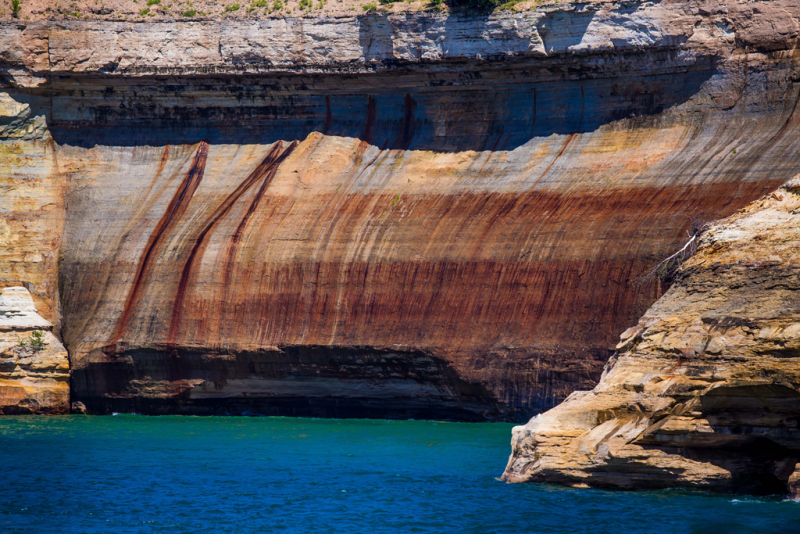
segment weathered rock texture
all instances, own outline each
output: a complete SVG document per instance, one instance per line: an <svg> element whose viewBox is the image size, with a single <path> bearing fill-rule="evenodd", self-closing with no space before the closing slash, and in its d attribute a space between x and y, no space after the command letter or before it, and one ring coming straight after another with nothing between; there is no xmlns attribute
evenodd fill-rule
<svg viewBox="0 0 800 534"><path fill-rule="evenodd" d="M575 392L562 404L513 430L513 451L504 478L509 481L540 481L631 489L684 486L726 491L785 493L788 487L797 493L798 475L791 476L800 457L800 177L714 226L702 238L697 253L683 265L674 286L622 338L599 384L590 392Z"/></svg>
<svg viewBox="0 0 800 534"><path fill-rule="evenodd" d="M40 312L48 320L57 321L57 274L58 252L64 225L65 188L62 176L58 171L53 140L46 128L44 117L32 115L30 104L16 101L6 93L0 93L0 286L28 286Z"/></svg>
<svg viewBox="0 0 800 534"><path fill-rule="evenodd" d="M35 297L49 304L71 356L73 396L93 412L121 411L211 413L239 412L480 419L519 417L553 406L574 390L594 387L618 335L661 295L663 287L631 283L680 244L693 216L709 220L728 215L800 172L796 3L788 2L688 2L567 4L514 14L458 16L407 15L191 23L23 22L0 27L0 65L8 94L3 149L17 157L6 189L20 204L1 204L11 217L4 237L20 242L0 260L1 279L28 283ZM25 254L41 255L28 275Z"/></svg>
<svg viewBox="0 0 800 534"><path fill-rule="evenodd" d="M29 292L24 287L10 287L0 291L0 414L8 415L29 414L69 414L69 364L66 349L51 332L53 326L38 314Z"/></svg>

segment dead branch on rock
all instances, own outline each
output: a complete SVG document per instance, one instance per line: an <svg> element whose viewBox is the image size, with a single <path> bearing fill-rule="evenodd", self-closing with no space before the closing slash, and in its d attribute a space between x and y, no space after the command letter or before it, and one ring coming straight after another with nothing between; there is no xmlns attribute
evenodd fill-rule
<svg viewBox="0 0 800 534"><path fill-rule="evenodd" d="M687 231L688 241L676 252L661 261L650 271L642 277L638 279L639 283L644 284L652 282L657 278L661 281L667 283L671 282L681 265L696 252L699 240L701 236L708 228L710 224L692 216L684 214L692 223L691 232Z"/></svg>

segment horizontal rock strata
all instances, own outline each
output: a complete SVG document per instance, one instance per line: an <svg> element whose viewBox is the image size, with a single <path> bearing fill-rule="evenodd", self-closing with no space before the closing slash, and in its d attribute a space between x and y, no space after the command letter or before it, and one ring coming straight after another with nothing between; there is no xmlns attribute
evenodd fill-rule
<svg viewBox="0 0 800 534"><path fill-rule="evenodd" d="M0 290L0 414L7 415L34 414L64 414L70 412L69 379L69 363L66 349L51 332L53 326L38 314L29 292L23 287L11 287Z"/></svg>
<svg viewBox="0 0 800 534"><path fill-rule="evenodd" d="M20 22L0 27L0 62L5 86L1 165L14 170L2 185L14 204L0 203L9 216L0 238L16 242L0 256L0 280L28 284L44 316L54 322L71 354L74 397L95 412L272 413L482 419L520 418L554 405L574 390L594 387L618 335L661 295L664 287L632 283L682 242L692 218L710 220L728 215L800 172L795 48L797 11L791 2L620 4L563 4L521 13L460 16L408 15L190 23Z"/></svg>
<svg viewBox="0 0 800 534"><path fill-rule="evenodd" d="M800 459L800 252L800 177L710 228L702 238L697 253L684 264L675 285L624 335L599 384L590 392L574 392L564 403L513 430L512 454L503 478L510 482L539 481L629 489L646 489L679 486L725 491L797 494L798 474L793 474Z"/></svg>

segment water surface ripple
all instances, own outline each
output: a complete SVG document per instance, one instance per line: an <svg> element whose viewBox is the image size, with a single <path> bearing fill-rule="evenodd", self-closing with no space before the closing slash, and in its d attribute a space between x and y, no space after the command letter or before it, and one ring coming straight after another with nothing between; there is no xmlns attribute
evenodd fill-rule
<svg viewBox="0 0 800 534"><path fill-rule="evenodd" d="M134 533L365 532L370 534L403 532L470 533L713 533L764 532L772 534L800 532L800 504L776 498L739 497L676 490L632 493L569 489L544 485L508 485L496 480L507 461L511 425L406 421L223 417L146 417L126 415L110 417L0 417L0 533Z"/></svg>

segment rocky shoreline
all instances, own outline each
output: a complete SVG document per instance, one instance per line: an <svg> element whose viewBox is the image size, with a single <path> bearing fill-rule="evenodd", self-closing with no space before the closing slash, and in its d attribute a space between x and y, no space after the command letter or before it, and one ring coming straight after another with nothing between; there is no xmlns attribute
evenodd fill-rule
<svg viewBox="0 0 800 534"><path fill-rule="evenodd" d="M683 264L672 288L623 336L598 385L591 392L575 392L561 405L532 419L526 426L514 427L510 460L502 478L509 482L541 481L571 485L624 489L656 489L676 486L745 493L788 493L797 498L800 463L800 234L800 176L728 218L713 224L702 236L697 252Z"/></svg>

